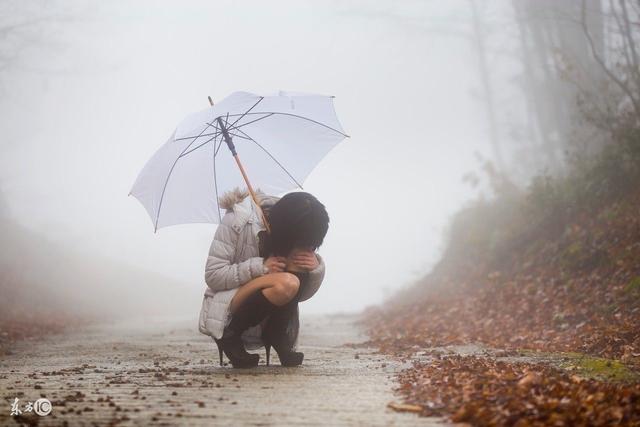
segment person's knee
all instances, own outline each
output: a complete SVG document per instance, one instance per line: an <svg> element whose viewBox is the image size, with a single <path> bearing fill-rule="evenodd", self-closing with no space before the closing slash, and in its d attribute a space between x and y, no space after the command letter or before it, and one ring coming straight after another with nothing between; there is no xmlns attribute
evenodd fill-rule
<svg viewBox="0 0 640 427"><path fill-rule="evenodd" d="M285 301L289 301L294 298L297 293L300 286L300 282L298 278L294 275L290 273L279 273L277 279L276 283L273 288L273 290L281 299Z"/></svg>

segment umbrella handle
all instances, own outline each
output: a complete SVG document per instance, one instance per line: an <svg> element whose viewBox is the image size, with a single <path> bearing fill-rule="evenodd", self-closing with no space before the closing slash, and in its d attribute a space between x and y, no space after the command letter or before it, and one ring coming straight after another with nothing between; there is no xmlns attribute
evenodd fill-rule
<svg viewBox="0 0 640 427"><path fill-rule="evenodd" d="M217 118L218 122L220 126L226 143L233 156L246 184L250 194L259 213L266 229L267 233L271 233L270 225L258 201L257 196L251 184L243 166L236 151L235 147L230 136L227 131L224 127L220 118ZM213 101L209 95L208 99L211 106L214 105Z"/></svg>

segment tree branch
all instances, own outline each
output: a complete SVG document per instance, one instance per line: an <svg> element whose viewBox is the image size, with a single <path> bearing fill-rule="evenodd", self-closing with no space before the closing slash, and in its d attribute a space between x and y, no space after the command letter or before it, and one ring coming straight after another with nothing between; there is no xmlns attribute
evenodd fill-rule
<svg viewBox="0 0 640 427"><path fill-rule="evenodd" d="M623 29L623 33L628 44L631 54L633 69L637 73L640 68L638 62L638 56L635 45L635 40L633 36L633 32L631 30L629 17L626 5L626 0L620 0L620 2L623 18L624 25Z"/></svg>
<svg viewBox="0 0 640 427"><path fill-rule="evenodd" d="M640 117L640 100L636 99L634 94L630 87L611 71L597 51L592 37L589 31L586 21L586 4L585 0L582 0L581 9L581 26L589 44L590 49L595 61L599 64L608 77L628 96L633 106L636 115Z"/></svg>

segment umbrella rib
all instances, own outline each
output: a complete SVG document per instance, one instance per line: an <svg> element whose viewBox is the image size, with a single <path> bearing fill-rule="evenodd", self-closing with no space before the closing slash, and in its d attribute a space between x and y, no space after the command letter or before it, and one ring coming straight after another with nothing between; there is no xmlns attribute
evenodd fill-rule
<svg viewBox="0 0 640 427"><path fill-rule="evenodd" d="M203 147L216 138L222 134L219 132L214 133L216 134L208 134L210 135L214 135L214 137L207 140L201 144L196 147L194 147L190 150L185 153L181 154L180 157L183 157L187 155L192 153L198 149ZM249 141L251 140L245 136L240 135L230 132L229 131L229 135ZM218 149L220 149L220 145L218 145ZM216 154L218 154L218 150L216 150Z"/></svg>
<svg viewBox="0 0 640 427"><path fill-rule="evenodd" d="M234 133L232 132L228 129L228 133L233 136L245 139L249 139L245 137ZM219 129L217 132L206 134L201 135L204 136L209 136L214 135L215 137L219 136L219 131L220 133ZM207 122L206 124L210 126L215 126L217 130L217 125L214 121L214 123L211 123ZM235 129L237 128L232 128Z"/></svg>
<svg viewBox="0 0 640 427"><path fill-rule="evenodd" d="M309 118L302 116L290 113L276 112L260 112L250 113L248 112L241 115L244 115L268 114L275 115L282 115L294 117L309 121L329 129L346 137L350 136L340 131L325 124ZM234 127L234 129L238 129L244 125ZM234 115L230 115L230 117L240 115L236 114Z"/></svg>
<svg viewBox="0 0 640 427"><path fill-rule="evenodd" d="M266 113L265 112L266 116L241 124L243 125L238 126L230 125L230 129L236 129L250 124L264 119L274 114L275 113ZM200 137L215 136L216 136L219 131L211 133L207 133L200 135ZM175 139L175 141L177 141L194 138L192 137L194 136L187 136L189 137L184 137ZM234 136L240 136L238 135L232 134L230 131L229 133ZM213 124L207 122L207 124L213 126ZM235 123L238 121L234 122Z"/></svg>
<svg viewBox="0 0 640 427"><path fill-rule="evenodd" d="M255 114L267 114L263 117L261 117L242 124L237 126L233 126L236 123L241 119L236 120L233 125L232 123L232 129L235 129L246 126L253 123L267 118L271 116L276 113L252 113Z"/></svg>
<svg viewBox="0 0 640 427"><path fill-rule="evenodd" d="M247 140L248 140L250 139L244 136L240 135L239 135L235 133L229 131L228 134L234 137L235 137Z"/></svg>
<svg viewBox="0 0 640 427"><path fill-rule="evenodd" d="M216 137L220 135L220 132L217 132L213 134L214 136L197 146L193 148L188 151L183 153L179 156L180 158L183 157L200 148L213 140L215 140Z"/></svg>
<svg viewBox="0 0 640 427"><path fill-rule="evenodd" d="M216 157L219 150L222 145L223 140L221 137L219 144L218 142L218 146L215 150L214 156L215 155L216 155Z"/></svg>
<svg viewBox="0 0 640 427"><path fill-rule="evenodd" d="M227 112L225 120L225 127L229 128L234 126L237 122L243 118L245 114L249 113L256 105L264 99L264 97L260 97L260 98L257 102L238 118L235 122L228 126L228 123L229 113ZM175 140L177 141L191 138L193 137L182 137ZM203 135L201 134L197 137L206 136L210 136L214 134L209 133L211 134L205 134ZM220 132L219 131L216 125L216 127L217 131L215 132ZM207 122L208 125L212 126L213 125ZM215 118L213 121L215 122Z"/></svg>
<svg viewBox="0 0 640 427"><path fill-rule="evenodd" d="M227 124L225 121L225 127L230 128L228 127L232 127L240 120L246 115L264 99L265 98L261 96L255 104L251 107L235 121L230 125L232 126L227 126ZM227 117L228 119L229 115L227 112Z"/></svg>
<svg viewBox="0 0 640 427"><path fill-rule="evenodd" d="M243 131L239 129L236 129L245 135L248 139L254 143L260 148L279 166L291 179L300 189L303 189L303 187L281 163L267 150L260 144L247 134Z"/></svg>
<svg viewBox="0 0 640 427"><path fill-rule="evenodd" d="M173 171L177 163L181 156L193 143L207 129L208 129L209 125L204 128L200 134L193 139L189 144L175 160L172 165L170 169L164 184L159 203L155 223L155 231L157 231L158 224L163 200L167 185Z"/></svg>
<svg viewBox="0 0 640 427"><path fill-rule="evenodd" d="M350 136L336 129L325 124L309 118L302 116L290 113L276 112L257 112L251 113L250 111L256 104L244 113L232 114L227 114L225 118L241 116L230 125L228 127L229 130L238 130L243 127L253 123L267 118L273 115L282 115L289 116L306 120L324 127L342 135L346 137ZM236 126L235 124L245 116L254 115L258 115L263 113L265 116ZM191 136L177 139L175 141L192 138ZM209 136L213 134L206 134L204 135L198 135L201 136Z"/></svg>
<svg viewBox="0 0 640 427"><path fill-rule="evenodd" d="M218 132L211 132L213 133L208 133L202 134L198 136L190 136L179 138L177 138L173 141L179 141L193 138L202 137L213 136L215 135L216 137ZM205 122L207 125L212 126L213 126L211 123Z"/></svg>
<svg viewBox="0 0 640 427"><path fill-rule="evenodd" d="M216 138L221 135L220 131L215 132L207 134L203 134L202 136L213 135L213 137L200 144L199 145L180 155L180 157L183 157L202 147ZM230 132L229 133L229 134L235 137L242 138L240 139L250 140L247 137ZM213 124L207 123L208 125L213 126L217 126ZM217 155L217 151L216 149L216 153Z"/></svg>

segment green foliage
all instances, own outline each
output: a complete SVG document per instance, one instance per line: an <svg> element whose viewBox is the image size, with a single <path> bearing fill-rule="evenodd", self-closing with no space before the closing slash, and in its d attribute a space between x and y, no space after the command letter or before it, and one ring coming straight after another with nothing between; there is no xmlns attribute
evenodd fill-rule
<svg viewBox="0 0 640 427"><path fill-rule="evenodd" d="M527 201L527 211L531 213L531 217L541 219L545 224L563 223L570 217L582 211L590 211L622 196L640 183L640 125L632 120L612 130L610 142L597 155L587 155L575 152L569 159L569 172L566 176L554 177L544 174L535 178L529 189Z"/></svg>
<svg viewBox="0 0 640 427"><path fill-rule="evenodd" d="M623 197L640 184L640 123L630 120L614 129L608 144L595 155L576 153L570 158L569 170L564 176L554 176L544 173L534 178L525 193L520 192L492 168L484 167L496 197L490 200L480 199L456 214L450 228L448 254L473 259L508 264L511 256L519 251L539 250L543 241L549 241L565 232L566 226L583 214L591 215L597 210L611 218L616 216L615 208L607 208L608 204ZM599 266L608 261L608 255L595 246L569 239L560 260L567 270Z"/></svg>
<svg viewBox="0 0 640 427"><path fill-rule="evenodd" d="M568 209L571 205L563 188L557 180L546 174L542 174L534 178L529 188L525 205L525 209L528 217L538 219L538 222L549 223L563 223L565 219L570 213Z"/></svg>
<svg viewBox="0 0 640 427"><path fill-rule="evenodd" d="M618 360L591 356L580 352L548 352L536 350L521 349L518 354L532 360L544 360L553 365L586 379L597 379L602 381L615 382L634 382L640 380L640 374L633 365L629 366Z"/></svg>
<svg viewBox="0 0 640 427"><path fill-rule="evenodd" d="M619 361L609 359L592 357L578 353L562 353L564 361L560 366L565 369L573 372L582 377L589 378L593 378L605 381L622 382L626 382L637 381L639 377L638 373L631 370Z"/></svg>
<svg viewBox="0 0 640 427"><path fill-rule="evenodd" d="M640 276L638 276L633 279L626 285L624 289L624 293L628 296L635 298L640 298Z"/></svg>
<svg viewBox="0 0 640 427"><path fill-rule="evenodd" d="M570 271L586 268L590 268L593 269L606 263L609 259L607 252L596 247L586 246L582 241L574 241L566 247L561 255L561 259L560 261L564 268Z"/></svg>

